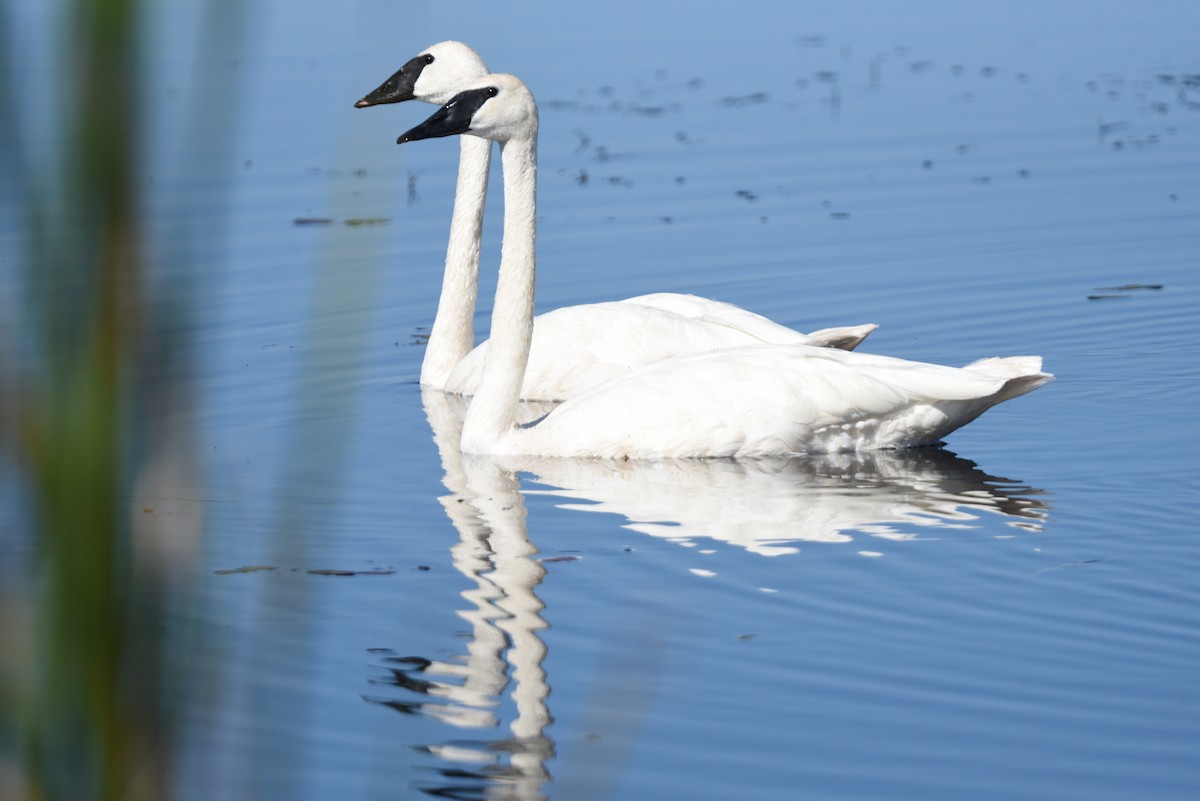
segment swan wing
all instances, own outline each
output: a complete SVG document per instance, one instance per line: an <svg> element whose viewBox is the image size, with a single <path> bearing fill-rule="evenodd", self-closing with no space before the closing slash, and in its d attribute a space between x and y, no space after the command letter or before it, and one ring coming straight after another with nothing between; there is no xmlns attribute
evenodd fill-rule
<svg viewBox="0 0 1200 801"><path fill-rule="evenodd" d="M879 326L873 324L830 328L806 334L776 323L768 318L729 303L689 294L671 293L653 293L625 299L622 303L656 308L712 325L733 327L765 343L784 344L803 344L852 350Z"/></svg>
<svg viewBox="0 0 1200 801"><path fill-rule="evenodd" d="M589 388L668 358L700 352L760 343L756 337L736 327L709 324L701 320L652 307L622 302L606 302L560 308L535 317L530 355L520 397L526 400L559 400L575 396ZM484 341L460 362L447 380L447 390L472 396L479 385L489 345Z"/></svg>

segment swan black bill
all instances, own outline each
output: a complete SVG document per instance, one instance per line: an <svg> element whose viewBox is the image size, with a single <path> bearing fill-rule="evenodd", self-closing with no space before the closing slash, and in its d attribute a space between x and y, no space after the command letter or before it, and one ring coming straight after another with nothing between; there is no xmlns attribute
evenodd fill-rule
<svg viewBox="0 0 1200 801"><path fill-rule="evenodd" d="M415 85L424 67L431 62L432 56L424 54L410 59L405 65L374 90L355 103L355 108L363 108L378 105L403 102L414 98Z"/></svg>
<svg viewBox="0 0 1200 801"><path fill-rule="evenodd" d="M496 95L497 91L493 86L463 91L458 94L426 120L398 137L397 144L425 139L451 136L469 132L473 117L488 99Z"/></svg>

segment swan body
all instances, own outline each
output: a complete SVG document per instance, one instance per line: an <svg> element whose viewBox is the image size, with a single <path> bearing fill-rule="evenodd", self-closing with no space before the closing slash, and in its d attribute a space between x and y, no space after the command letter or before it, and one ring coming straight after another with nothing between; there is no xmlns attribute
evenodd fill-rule
<svg viewBox="0 0 1200 801"><path fill-rule="evenodd" d="M517 406L531 348L536 270L536 190L538 113L532 94L516 76L492 74L467 87L422 124L402 135L397 142L467 133L500 142L504 182L504 237L492 322L491 344L476 394L463 422L462 451L481 454L652 459L666 457L743 457L908 447L934 443L998 403L1034 390L1054 377L1041 370L1041 357L988 358L957 368L803 345L758 345L712 350L657 362L589 389L530 424L517 424Z"/></svg>
<svg viewBox="0 0 1200 801"><path fill-rule="evenodd" d="M826 329L807 335L731 304L686 294L656 293L616 301L560 308L535 318L529 365L520 395L521 399L555 401L572 397L595 385L661 359L717 348L766 343L794 343L853 350L876 326L872 324ZM422 365L420 385L466 395L476 394L488 348L486 341L474 349L473 319L477 296L481 233L491 156L491 142L477 137L462 137L458 178L441 296ZM440 105L450 100L461 88L489 74L480 54L461 42L448 41L433 45L414 57L386 81L354 105L364 107L415 99Z"/></svg>
<svg viewBox="0 0 1200 801"><path fill-rule="evenodd" d="M751 458L800 453L824 453L931 445L1001 401L1028 392L1048 380L1037 357L985 360L960 369L879 356L844 360L845 351L801 346L763 346L759 345L678 357L600 386L559 407L535 426L505 429L493 442L468 444L500 453L647 459L667 457Z"/></svg>

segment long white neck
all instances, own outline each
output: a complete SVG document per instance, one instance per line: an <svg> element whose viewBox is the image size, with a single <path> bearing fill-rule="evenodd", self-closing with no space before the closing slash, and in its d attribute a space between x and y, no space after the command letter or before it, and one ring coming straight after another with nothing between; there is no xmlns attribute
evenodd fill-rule
<svg viewBox="0 0 1200 801"><path fill-rule="evenodd" d="M474 346L473 321L477 298L482 226L491 156L491 142L477 137L460 135L460 162L441 294L422 365L420 380L422 386L443 390L452 371Z"/></svg>
<svg viewBox="0 0 1200 801"><path fill-rule="evenodd" d="M516 428L517 405L529 355L533 327L536 266L536 148L537 132L535 127L528 137L515 138L501 144L504 190L504 217L502 255L493 311L489 350L478 389L464 421L462 448L467 453L496 453L501 441Z"/></svg>

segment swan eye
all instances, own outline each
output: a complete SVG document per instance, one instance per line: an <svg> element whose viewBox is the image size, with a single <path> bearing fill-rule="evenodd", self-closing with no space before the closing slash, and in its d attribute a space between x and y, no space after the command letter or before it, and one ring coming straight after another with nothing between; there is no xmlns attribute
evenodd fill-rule
<svg viewBox="0 0 1200 801"><path fill-rule="evenodd" d="M495 87L487 87L486 93L488 97L494 97L499 94L499 90Z"/></svg>
<svg viewBox="0 0 1200 801"><path fill-rule="evenodd" d="M430 54L425 54L423 58L426 65L432 64L435 60L434 56Z"/></svg>

